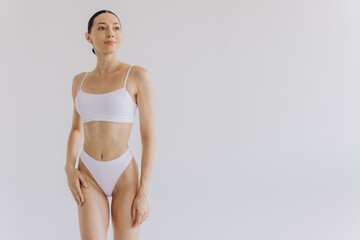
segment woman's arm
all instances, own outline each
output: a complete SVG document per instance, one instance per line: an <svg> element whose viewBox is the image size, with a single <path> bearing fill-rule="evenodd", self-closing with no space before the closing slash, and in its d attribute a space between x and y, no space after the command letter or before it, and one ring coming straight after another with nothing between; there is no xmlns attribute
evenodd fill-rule
<svg viewBox="0 0 360 240"><path fill-rule="evenodd" d="M85 179L82 175L80 171L75 167L77 157L82 147L83 139L83 130L82 121L80 116L76 110L75 105L75 98L77 90L76 91L79 81L79 74L73 78L72 93L74 107L72 125L69 136L68 141L67 148L65 169L67 177L68 183L69 188L72 194L74 199L80 207L84 203L84 197L80 185L81 183L85 187L89 186L88 185Z"/></svg>
<svg viewBox="0 0 360 240"><path fill-rule="evenodd" d="M83 137L83 128L80 116L76 110L75 105L75 99L77 92L77 87L79 78L79 75L78 75L74 77L72 85L73 111L73 115L72 124L68 140L67 147L66 160L65 169L66 171L74 169L75 167L77 157L82 147Z"/></svg>
<svg viewBox="0 0 360 240"><path fill-rule="evenodd" d="M147 196L149 192L150 180L152 174L152 170L154 161L155 139L154 133L155 131L153 94L153 87L152 80L149 73L145 68L136 65L135 77L137 80L137 100L139 112L140 131L141 137L142 148L141 169L141 175L139 191L143 193Z"/></svg>
<svg viewBox="0 0 360 240"><path fill-rule="evenodd" d="M74 123L69 134L67 145L66 159L65 168L66 171L74 169L76 163L77 157L82 147L83 135L83 133L81 127L79 128L74 128ZM74 116L77 114L75 109L74 111Z"/></svg>

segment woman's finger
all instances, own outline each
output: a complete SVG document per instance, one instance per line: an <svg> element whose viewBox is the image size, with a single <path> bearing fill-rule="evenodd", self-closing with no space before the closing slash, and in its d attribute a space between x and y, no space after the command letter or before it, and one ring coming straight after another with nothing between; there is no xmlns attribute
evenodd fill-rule
<svg viewBox="0 0 360 240"><path fill-rule="evenodd" d="M142 223L142 219L144 214L144 210L142 208L137 210L138 216L137 224L141 224Z"/></svg>
<svg viewBox="0 0 360 240"><path fill-rule="evenodd" d="M142 223L144 219L144 211L142 208L140 211L139 224L143 224Z"/></svg>
<svg viewBox="0 0 360 240"><path fill-rule="evenodd" d="M142 215L140 222L141 225L143 223L145 219L144 220L144 215Z"/></svg>
<svg viewBox="0 0 360 240"><path fill-rule="evenodd" d="M144 214L143 221L143 222L147 219L148 215L148 210L146 210Z"/></svg>
<svg viewBox="0 0 360 240"><path fill-rule="evenodd" d="M136 209L133 204L132 209L132 217L133 223L136 219Z"/></svg>
<svg viewBox="0 0 360 240"><path fill-rule="evenodd" d="M148 218L149 212L149 210L147 210L144 216L143 222L144 221Z"/></svg>
<svg viewBox="0 0 360 240"><path fill-rule="evenodd" d="M139 211L138 210L137 208L136 211L134 223L134 227L135 227L139 224L141 215Z"/></svg>
<svg viewBox="0 0 360 240"><path fill-rule="evenodd" d="M80 186L80 182L78 181L76 181L76 187L75 188L78 196L79 196L81 203L83 202L83 197L82 192Z"/></svg>
<svg viewBox="0 0 360 240"><path fill-rule="evenodd" d="M139 213L136 209L135 213L134 226L135 228L138 224L139 219L140 215L139 217Z"/></svg>
<svg viewBox="0 0 360 240"><path fill-rule="evenodd" d="M88 186L87 182L82 174L81 173L79 177L81 181L81 184L86 187L88 187Z"/></svg>
<svg viewBox="0 0 360 240"><path fill-rule="evenodd" d="M80 202L77 192L76 194L76 190L73 188L71 188L71 191L73 195L73 196L74 199L79 206Z"/></svg>

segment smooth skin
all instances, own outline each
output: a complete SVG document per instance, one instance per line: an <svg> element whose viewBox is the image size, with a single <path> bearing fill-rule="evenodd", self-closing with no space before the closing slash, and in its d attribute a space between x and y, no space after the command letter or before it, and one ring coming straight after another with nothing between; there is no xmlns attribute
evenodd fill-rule
<svg viewBox="0 0 360 240"><path fill-rule="evenodd" d="M75 101L85 72L75 75L72 83L73 113L72 125L68 140L67 151L67 156L65 168L69 189L78 206L78 211L81 239L86 240L97 240L106 239L110 216L108 199L80 158L77 170L74 166L83 144L86 152L95 159L102 161L109 161L123 154L127 149L132 123L122 123L102 121L96 121L83 123L75 107ZM111 205L111 217L115 240L125 239L127 240L138 239L141 224L147 219L150 209L148 199L150 179L153 165L155 144L154 127L153 85L149 73L145 68L135 65L130 71L126 86L132 98L138 105L142 149L141 168L141 175L139 180L139 170L134 157L125 170L119 177L114 187ZM110 92L123 87L125 77L130 65L119 61L116 54L124 37L118 19L113 14L103 13L96 17L90 33L85 33L86 40L91 44L95 50L97 59L97 65L95 69L87 74L82 90L87 93L98 94ZM109 45L104 42L108 40L116 41L115 45Z"/></svg>

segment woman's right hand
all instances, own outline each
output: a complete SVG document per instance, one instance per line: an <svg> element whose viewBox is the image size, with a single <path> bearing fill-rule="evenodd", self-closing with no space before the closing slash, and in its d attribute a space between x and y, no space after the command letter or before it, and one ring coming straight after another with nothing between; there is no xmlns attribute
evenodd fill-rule
<svg viewBox="0 0 360 240"><path fill-rule="evenodd" d="M81 206L82 205L84 201L84 197L81 190L80 184L84 185L82 186L88 187L88 185L85 179L79 170L75 168L73 168L71 169L66 171L68 183L68 185L75 201L76 201L79 206Z"/></svg>

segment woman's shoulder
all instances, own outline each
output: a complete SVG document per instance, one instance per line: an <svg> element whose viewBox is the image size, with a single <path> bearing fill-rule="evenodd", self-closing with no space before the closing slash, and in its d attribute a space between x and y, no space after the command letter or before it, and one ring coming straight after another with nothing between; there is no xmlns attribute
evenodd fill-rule
<svg viewBox="0 0 360 240"><path fill-rule="evenodd" d="M134 80L139 84L143 84L144 81L151 81L151 79L149 71L144 67L137 65L132 65L132 70L131 70L133 78L137 80Z"/></svg>
<svg viewBox="0 0 360 240"><path fill-rule="evenodd" d="M76 74L73 78L73 83L72 83L75 88L79 86L80 86L81 82L85 76L86 73L87 75L87 72L83 72Z"/></svg>
<svg viewBox="0 0 360 240"><path fill-rule="evenodd" d="M82 72L77 74L73 77L73 81L75 81L75 82L80 80L81 81L87 72Z"/></svg>
<svg viewBox="0 0 360 240"><path fill-rule="evenodd" d="M151 88L152 82L151 75L150 77L150 72L144 67L137 65L133 65L131 72L132 72L132 76L136 85L138 90L141 89Z"/></svg>
<svg viewBox="0 0 360 240"><path fill-rule="evenodd" d="M133 74L139 74L137 75L145 74L149 71L144 67L137 65L130 65L132 66L132 70L131 71L135 73Z"/></svg>
<svg viewBox="0 0 360 240"><path fill-rule="evenodd" d="M87 72L82 72L77 74L73 77L72 86L72 94L74 98L76 96L80 86L82 80L86 73Z"/></svg>

